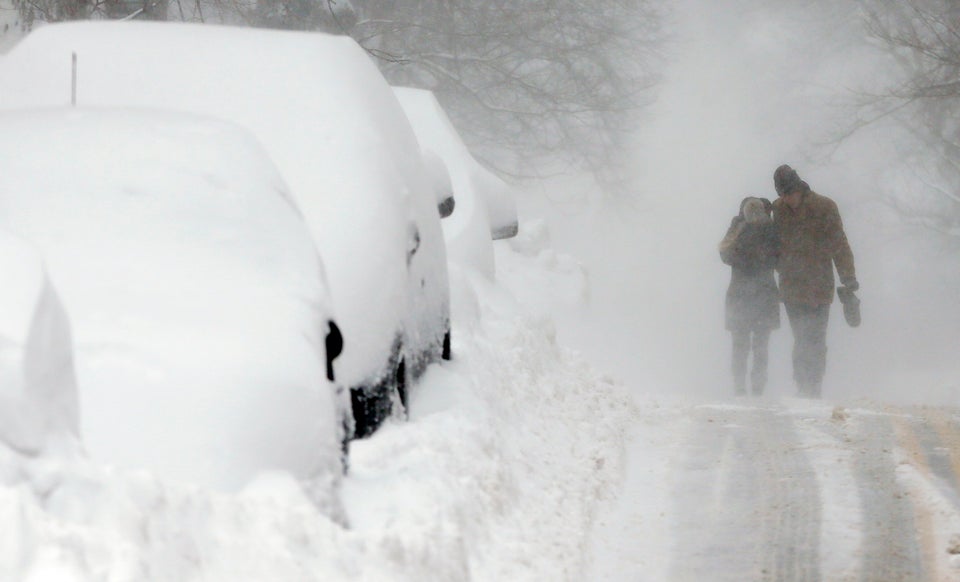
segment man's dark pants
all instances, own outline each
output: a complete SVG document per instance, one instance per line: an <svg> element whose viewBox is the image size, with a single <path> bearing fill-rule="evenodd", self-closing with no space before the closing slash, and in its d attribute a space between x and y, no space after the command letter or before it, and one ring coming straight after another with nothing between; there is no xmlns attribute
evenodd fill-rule
<svg viewBox="0 0 960 582"><path fill-rule="evenodd" d="M821 386L826 367L826 357L827 353L826 336L830 308L830 304L818 305L807 305L786 303L785 307L790 323L794 339L793 355L793 375L801 396L820 397Z"/></svg>

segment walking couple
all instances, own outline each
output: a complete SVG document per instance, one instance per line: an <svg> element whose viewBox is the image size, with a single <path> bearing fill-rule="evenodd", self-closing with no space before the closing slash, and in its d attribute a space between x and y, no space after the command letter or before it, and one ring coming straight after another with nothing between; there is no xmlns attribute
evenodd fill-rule
<svg viewBox="0 0 960 582"><path fill-rule="evenodd" d="M767 382L768 344L771 331L780 327L780 301L784 303L794 340L793 353L793 375L800 397L819 397L826 364L826 333L833 296L835 264L842 287L837 288L848 324L859 325L859 301L853 293L859 288L855 273L854 258L846 237L837 205L832 199L815 193L790 165L782 165L774 172L774 184L778 199L772 203L765 198L749 197L744 199L719 247L721 259L733 269L726 297L726 328L732 333L733 347L732 367L736 394L745 394L747 389L747 360L752 351L751 390L754 395L762 395ZM779 275L779 289L774 277L775 269Z"/></svg>

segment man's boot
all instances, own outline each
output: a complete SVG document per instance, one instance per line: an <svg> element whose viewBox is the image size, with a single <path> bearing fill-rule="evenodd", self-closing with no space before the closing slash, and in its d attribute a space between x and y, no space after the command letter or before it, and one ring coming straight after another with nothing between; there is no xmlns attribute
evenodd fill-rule
<svg viewBox="0 0 960 582"><path fill-rule="evenodd" d="M820 382L807 382L798 384L798 396L804 398L820 398L821 395Z"/></svg>
<svg viewBox="0 0 960 582"><path fill-rule="evenodd" d="M736 396L741 396L746 394L746 379L745 374L743 377L734 377L734 392Z"/></svg>
<svg viewBox="0 0 960 582"><path fill-rule="evenodd" d="M821 398L821 385L822 381L815 381L810 384L809 388L810 392L810 398Z"/></svg>

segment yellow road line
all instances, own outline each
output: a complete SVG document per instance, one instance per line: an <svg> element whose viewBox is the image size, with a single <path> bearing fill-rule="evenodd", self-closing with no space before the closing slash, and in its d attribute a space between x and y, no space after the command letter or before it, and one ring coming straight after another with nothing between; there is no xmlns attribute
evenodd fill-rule
<svg viewBox="0 0 960 582"><path fill-rule="evenodd" d="M935 409L928 412L928 419L949 456L950 464L954 477L956 487L960 487L960 430L955 422L952 422L950 415L939 409Z"/></svg>
<svg viewBox="0 0 960 582"><path fill-rule="evenodd" d="M923 502L923 492L914 487L909 487L908 491L910 503L914 511L915 525L920 552L922 571L926 573L929 580L942 580L938 567L937 548L933 516L930 510ZM920 441L910 424L909 418L900 413L892 411L892 423L896 440L904 448L909 463L929 482L933 479L931 469L921 448Z"/></svg>

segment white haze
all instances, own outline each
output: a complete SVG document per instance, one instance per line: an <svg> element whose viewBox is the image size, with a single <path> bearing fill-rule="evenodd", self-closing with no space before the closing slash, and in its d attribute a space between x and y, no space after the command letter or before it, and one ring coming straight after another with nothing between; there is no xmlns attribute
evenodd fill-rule
<svg viewBox="0 0 960 582"><path fill-rule="evenodd" d="M720 262L716 246L745 195L773 198L772 172L780 163L790 163L814 189L838 202L856 259L864 322L858 330L846 327L838 302L832 306L825 397L834 400L865 398L932 403L957 403L960 384L956 354L960 341L957 256L938 252L934 241L908 237L877 199L898 187L896 163L908 147L891 127L866 130L836 147L822 145L853 119L839 105L853 89L878 80L885 62L863 42L854 5L815 1L777 4L775 8L754 0L721 3L688 0L675 4L674 40L666 49L665 78L655 105L648 111L631 162L635 170L638 203L629 205L579 196L566 182L545 186L540 202L528 201L527 212L549 214L555 245L582 258L590 268L590 306L562 320L560 340L584 351L595 363L640 392L707 398L725 397L732 392L729 368L730 339L723 326L724 296L730 269ZM771 336L771 396L794 396L789 357L792 341L786 315L782 313L782 327Z"/></svg>

